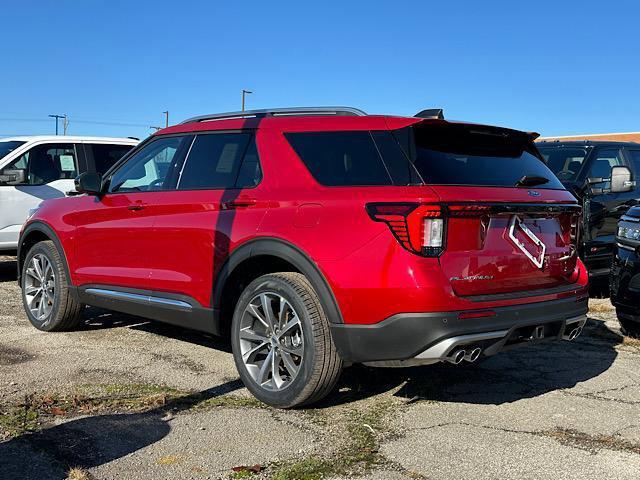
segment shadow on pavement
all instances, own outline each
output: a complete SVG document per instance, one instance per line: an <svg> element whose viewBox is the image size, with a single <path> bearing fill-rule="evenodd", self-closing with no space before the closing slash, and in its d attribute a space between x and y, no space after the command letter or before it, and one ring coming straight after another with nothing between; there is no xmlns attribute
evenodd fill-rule
<svg viewBox="0 0 640 480"><path fill-rule="evenodd" d="M590 319L581 337L572 342L552 342L522 347L498 354L475 364L466 363L457 366L444 364L399 369L389 368L375 368L357 365L345 370L336 391L318 407L322 408L366 398L378 394L395 390L394 395L411 400L427 400L445 402L498 405L528 398L539 396L554 390L571 388L579 383L598 376L610 368L617 356L615 346L622 342L622 337L608 329L601 320Z"/></svg>
<svg viewBox="0 0 640 480"><path fill-rule="evenodd" d="M0 479L14 479L61 480L67 478L67 472L71 467L91 468L116 460L154 443L165 437L171 431L169 412L174 413L189 409L201 402L239 389L243 386L239 380L234 380L212 388L172 401L145 413L128 413L91 416L69 421L43 430L37 433L25 434L0 444Z"/></svg>
<svg viewBox="0 0 640 480"><path fill-rule="evenodd" d="M123 327L143 331L148 333L167 337L182 341L231 353L231 347L228 339L223 338L177 326L154 321L130 315L92 307L87 307L85 311L85 322L81 328L84 330L96 330Z"/></svg>
<svg viewBox="0 0 640 480"><path fill-rule="evenodd" d="M15 257L0 257L0 282L17 282L17 262Z"/></svg>
<svg viewBox="0 0 640 480"><path fill-rule="evenodd" d="M581 336L573 342L557 341L519 347L472 364L464 363L460 365L439 364L412 368L376 368L358 365L345 369L337 387L331 395L317 406L321 408L344 404L394 390L396 396L414 400L426 400L480 404L501 404L538 396L554 390L571 388L580 382L596 377L610 368L617 356L616 346L622 342L623 337L609 330L602 321L590 318ZM228 340L179 327L146 320L136 317L90 308L88 312L94 311L87 321L88 328L107 328L111 326L123 326L231 353L231 349Z"/></svg>

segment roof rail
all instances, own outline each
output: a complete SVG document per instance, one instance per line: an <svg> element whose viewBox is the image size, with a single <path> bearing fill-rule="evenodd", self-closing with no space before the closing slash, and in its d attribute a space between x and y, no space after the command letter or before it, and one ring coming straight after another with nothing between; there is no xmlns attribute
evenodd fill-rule
<svg viewBox="0 0 640 480"><path fill-rule="evenodd" d="M181 122L181 124L227 119L253 117L276 116L320 115L353 116L363 116L367 115L363 110L350 107L302 107L282 108L251 110L211 114L193 117Z"/></svg>

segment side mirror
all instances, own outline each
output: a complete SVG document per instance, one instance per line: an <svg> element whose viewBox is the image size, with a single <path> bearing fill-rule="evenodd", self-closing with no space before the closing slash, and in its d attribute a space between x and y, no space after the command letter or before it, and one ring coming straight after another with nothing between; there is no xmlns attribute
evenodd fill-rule
<svg viewBox="0 0 640 480"><path fill-rule="evenodd" d="M615 166L612 168L611 179L611 193L619 193L631 191L635 186L635 182L631 180L631 172L629 168L625 166Z"/></svg>
<svg viewBox="0 0 640 480"><path fill-rule="evenodd" d="M8 169L0 172L0 185L17 185L25 183L26 176L25 174L25 170L21 169L12 170Z"/></svg>
<svg viewBox="0 0 640 480"><path fill-rule="evenodd" d="M76 177L75 182L75 188L78 193L84 193L92 195L102 195L102 178L100 174L93 172L85 172Z"/></svg>

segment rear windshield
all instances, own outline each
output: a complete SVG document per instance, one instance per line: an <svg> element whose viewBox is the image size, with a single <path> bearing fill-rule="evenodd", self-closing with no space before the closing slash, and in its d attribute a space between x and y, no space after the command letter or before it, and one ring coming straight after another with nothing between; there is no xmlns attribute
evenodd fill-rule
<svg viewBox="0 0 640 480"><path fill-rule="evenodd" d="M393 132L406 155L425 183L431 184L515 187L521 179L539 177L539 181L528 185L535 188L554 189L564 189L562 184L540 158L528 135L520 132L490 127L444 124L445 125L419 124Z"/></svg>
<svg viewBox="0 0 640 480"><path fill-rule="evenodd" d="M25 143L27 142L17 141L0 141L0 159L4 158L6 156L14 150Z"/></svg>
<svg viewBox="0 0 640 480"><path fill-rule="evenodd" d="M532 188L565 189L540 158L528 135L520 132L489 127L477 127L466 125L450 125L420 124L394 131L351 131L286 133L286 138L318 182L328 186L405 185L439 184L514 187L525 177L539 177L537 182L526 184Z"/></svg>
<svg viewBox="0 0 640 480"><path fill-rule="evenodd" d="M542 155L547 165L556 175L562 181L574 181L581 170L587 155L587 149L585 148L551 146L547 147L538 145L538 149Z"/></svg>

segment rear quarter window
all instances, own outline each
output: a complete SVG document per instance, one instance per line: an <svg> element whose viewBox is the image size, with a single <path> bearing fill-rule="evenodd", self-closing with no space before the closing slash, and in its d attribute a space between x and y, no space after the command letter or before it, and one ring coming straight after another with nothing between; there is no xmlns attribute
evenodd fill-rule
<svg viewBox="0 0 640 480"><path fill-rule="evenodd" d="M368 186L393 185L392 181L373 140L371 133L367 131L340 131L338 132L319 132L287 133L285 136L297 154L317 181L326 186Z"/></svg>

